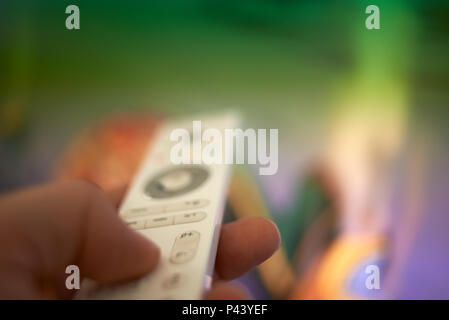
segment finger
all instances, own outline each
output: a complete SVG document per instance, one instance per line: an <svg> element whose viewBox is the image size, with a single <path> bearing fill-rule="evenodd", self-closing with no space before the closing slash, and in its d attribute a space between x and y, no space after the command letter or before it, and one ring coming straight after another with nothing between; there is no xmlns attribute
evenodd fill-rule
<svg viewBox="0 0 449 320"><path fill-rule="evenodd" d="M137 233L133 231L117 216L116 211L109 199L100 192L93 191L92 199L90 205L90 210L87 214L87 218L86 227L84 235L84 249L79 260L85 271L85 275L101 283L109 283L138 277L152 270L156 265L158 261L160 252L156 245ZM117 203L125 189L116 190L112 195Z"/></svg>
<svg viewBox="0 0 449 320"><path fill-rule="evenodd" d="M204 298L208 300L246 300L251 298L247 290L243 287L239 285L222 282L218 282L220 283L215 284L210 291L206 293Z"/></svg>
<svg viewBox="0 0 449 320"><path fill-rule="evenodd" d="M234 279L244 274L270 257L280 246L280 235L278 230L274 223L267 219L263 218L246 218L227 224L222 227L217 253L216 264L216 272L221 279Z"/></svg>
<svg viewBox="0 0 449 320"><path fill-rule="evenodd" d="M158 262L159 250L154 244L132 230L116 215L116 211L110 199L102 192L91 184L78 181L36 188L4 197L0 203L0 261L18 265L17 270L27 270L37 277L40 282L53 280L60 286L65 288L63 281L67 265L74 264L80 268L81 275L103 283L117 282L138 277L152 270Z"/></svg>

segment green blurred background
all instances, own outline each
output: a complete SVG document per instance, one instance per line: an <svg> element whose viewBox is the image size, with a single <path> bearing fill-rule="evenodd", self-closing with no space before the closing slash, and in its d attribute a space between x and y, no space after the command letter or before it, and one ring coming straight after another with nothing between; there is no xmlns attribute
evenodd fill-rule
<svg viewBox="0 0 449 320"><path fill-rule="evenodd" d="M185 113L230 107L243 109L248 122L263 127L304 128L305 135L294 131L295 139L319 137L337 93L348 82L360 83L374 91L387 89L391 85L407 86L408 104L400 107L411 111L402 116L417 118L421 124L426 121L433 126L447 117L449 71L447 1L375 1L381 7L381 30L365 30L364 25L367 16L364 11L370 1L61 1L6 1L0 3L0 103L1 113L0 130L2 139L12 139L25 130L42 130L63 140L89 124L114 112L140 110L147 110L165 113ZM81 12L81 30L70 31L65 28L65 8L70 4L77 4ZM286 142L289 135L287 129L283 132Z"/></svg>
<svg viewBox="0 0 449 320"><path fill-rule="evenodd" d="M337 119L354 117L378 126L379 131L394 132L385 139L398 140L402 150L413 150L418 140L431 146L433 158L447 159L449 100L449 3L445 1L364 1L274 1L215 1L205 0L125 1L87 0L59 1L1 0L0 9L0 190L5 191L47 180L54 165L70 139L83 129L110 115L125 112L144 111L165 115L189 114L233 107L243 112L248 127L280 128L280 174L270 180L273 189L263 187L274 208L282 208L283 200L291 198L303 164L326 147L331 125ZM374 3L380 7L381 30L365 29L365 7ZM80 7L81 30L65 29L65 8L72 3Z"/></svg>

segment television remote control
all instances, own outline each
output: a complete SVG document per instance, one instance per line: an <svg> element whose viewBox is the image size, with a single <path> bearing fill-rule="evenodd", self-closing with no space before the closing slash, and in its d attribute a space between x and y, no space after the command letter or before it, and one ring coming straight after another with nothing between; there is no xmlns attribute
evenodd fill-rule
<svg viewBox="0 0 449 320"><path fill-rule="evenodd" d="M230 166L224 163L216 164L197 163L193 164L173 164L170 158L171 149L177 141L170 141L170 135L174 129L183 128L190 132L190 148L193 154L195 139L201 138L191 132L193 120L169 121L161 125L156 136L121 205L119 213L129 226L158 245L161 250L161 259L156 269L142 278L130 283L113 286L97 286L93 283L84 283L76 298L81 299L201 299L205 290L210 287L214 270L215 259L223 212L225 206ZM234 129L237 125L239 116L230 113L200 119L202 129L213 128L219 130L223 138L225 128ZM223 143L223 155L226 148L233 148L232 144L227 146ZM202 141L203 148L207 142Z"/></svg>

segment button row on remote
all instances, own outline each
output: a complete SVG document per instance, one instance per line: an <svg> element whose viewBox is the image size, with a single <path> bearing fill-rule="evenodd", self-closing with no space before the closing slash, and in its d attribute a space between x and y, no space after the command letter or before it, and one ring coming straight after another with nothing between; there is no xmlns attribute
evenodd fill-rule
<svg viewBox="0 0 449 320"><path fill-rule="evenodd" d="M161 217L153 218L142 220L127 222L128 226L136 230L152 228L165 226L175 224L182 224L196 222L203 220L206 216L206 212L193 212L195 213L178 214L180 215L165 217Z"/></svg>
<svg viewBox="0 0 449 320"><path fill-rule="evenodd" d="M196 209L204 207L208 205L209 201L206 199L199 199L197 200L187 201L170 204L157 206L152 206L130 209L124 213L124 217L136 217L149 215L156 214L173 212L180 211Z"/></svg>

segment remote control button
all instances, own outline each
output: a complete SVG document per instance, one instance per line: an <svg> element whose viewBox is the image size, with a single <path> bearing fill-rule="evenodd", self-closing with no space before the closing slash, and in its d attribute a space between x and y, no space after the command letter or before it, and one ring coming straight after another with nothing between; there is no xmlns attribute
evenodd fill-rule
<svg viewBox="0 0 449 320"><path fill-rule="evenodd" d="M187 250L179 249L181 250L179 250L172 252L172 254L170 260L172 263L179 264L185 263L191 260L194 256L196 252L196 250L191 250L193 249Z"/></svg>
<svg viewBox="0 0 449 320"><path fill-rule="evenodd" d="M145 221L143 220L138 220L140 221L135 221L127 222L127 225L133 229L136 230L144 229L145 227Z"/></svg>
<svg viewBox="0 0 449 320"><path fill-rule="evenodd" d="M200 234L195 231L189 231L183 233L176 237L175 242L172 249L170 260L172 263L179 264L185 263L191 260L195 255L199 242L200 238Z"/></svg>
<svg viewBox="0 0 449 320"><path fill-rule="evenodd" d="M146 216L146 215L162 213L164 211L164 207L162 206L151 206L149 207L144 207L131 209L126 211L123 215L125 217L135 217Z"/></svg>
<svg viewBox="0 0 449 320"><path fill-rule="evenodd" d="M206 216L206 213L202 212L195 212L193 213L189 213L177 215L174 218L174 224L182 224L195 222L203 220Z"/></svg>
<svg viewBox="0 0 449 320"><path fill-rule="evenodd" d="M185 171L176 171L159 179L159 183L161 188L166 191L169 192L175 192L182 189L187 187L192 181L192 176L189 172Z"/></svg>
<svg viewBox="0 0 449 320"><path fill-rule="evenodd" d="M169 217L161 217L149 219L147 219L145 224L145 228L152 228L165 226L174 224L173 223L173 216Z"/></svg>
<svg viewBox="0 0 449 320"><path fill-rule="evenodd" d="M145 194L153 198L158 199L169 198L182 195L195 189L202 185L209 177L209 172L205 167L194 165L186 165L184 166L176 166L162 172L151 179L146 185L144 189Z"/></svg>
<svg viewBox="0 0 449 320"><path fill-rule="evenodd" d="M178 237L177 235L176 242L177 242L184 245L190 244L197 243L200 237L200 236L199 232L195 231L189 231L181 233Z"/></svg>
<svg viewBox="0 0 449 320"><path fill-rule="evenodd" d="M206 207L209 203L210 202L206 199L199 199L197 200L187 201L170 204L166 205L164 209L165 212L183 211L187 210L191 210Z"/></svg>
<svg viewBox="0 0 449 320"><path fill-rule="evenodd" d="M163 288L168 289L173 289L177 287L178 287L185 282L186 277L182 274L178 272L177 272L170 275L164 280L162 284Z"/></svg>

